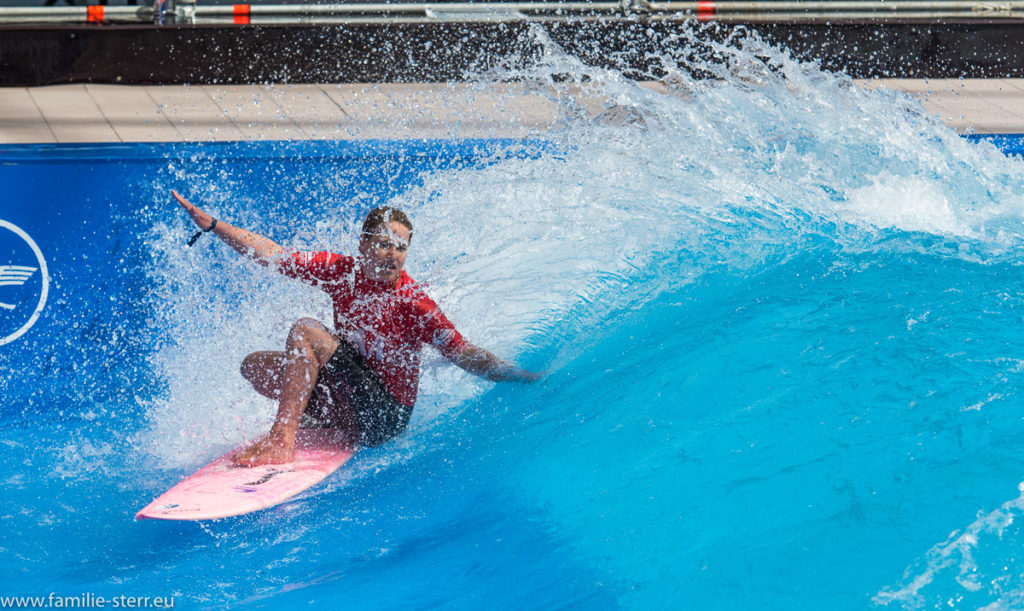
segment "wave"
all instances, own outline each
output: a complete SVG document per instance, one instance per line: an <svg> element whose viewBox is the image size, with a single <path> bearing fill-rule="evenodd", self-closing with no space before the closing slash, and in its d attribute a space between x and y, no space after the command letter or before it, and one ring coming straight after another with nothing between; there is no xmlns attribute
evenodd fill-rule
<svg viewBox="0 0 1024 611"><path fill-rule="evenodd" d="M550 371L548 383L527 389L482 383L429 354L412 427L400 440L356 462L354 475L304 503L336 502L404 473L406 481L444 470L438 490L473 500L523 543L537 536L573 562L585 583L610 582L618 604L641 607L686 603L695 607L750 606L770 592L776 607L853 606L914 601L926 583L956 564L965 583L1003 601L1003 576L983 579L965 561L982 535L1004 529L1020 508L1014 500L933 550L900 590L879 590L950 514L906 528L899 514L905 504L921 517L938 505L984 507L995 489L949 498L905 456L962 479L999 452L982 450L989 425L1019 431L1010 413L1021 371L1006 329L1018 321L1021 301L1010 288L1021 262L1023 167L990 144L963 140L905 94L859 88L852 80L797 61L748 33L717 44L689 31L655 58L641 82L625 69L599 69L563 52L538 30L539 61L525 68L515 61L443 93L451 107L464 107L508 84L555 110L555 127L542 132L509 118L526 135L547 141L528 155L516 143L473 164L450 167L416 153L355 163L332 160L229 160L199 157L170 163L156 176L152 206L162 205L167 184L185 184L219 216L297 247L353 251L361 212L384 201L409 211L417 230L407 266L470 340L529 367ZM280 348L291 321L304 316L331 319L326 297L257 268L220 245L180 246L188 224L165 206L147 232L148 329L159 340L148 363L166 387L145 405L145 419L130 438L158 468L178 470L268 428L275 406L255 394L235 371L247 351ZM350 499L328 526L361 514L369 525L398 531L396 546L427 535L415 525L405 532L370 504ZM521 527L491 496L538 517L537 529ZM416 488L407 494L388 487L390 505L415 515ZM435 511L453 521L469 508L455 499ZM402 561L371 563L378 575L398 574ZM934 447L918 442L922 430L933 431ZM964 468L943 463L942 456L960 457ZM533 574L537 593L550 585ZM713 54L689 53L699 43Z"/></svg>

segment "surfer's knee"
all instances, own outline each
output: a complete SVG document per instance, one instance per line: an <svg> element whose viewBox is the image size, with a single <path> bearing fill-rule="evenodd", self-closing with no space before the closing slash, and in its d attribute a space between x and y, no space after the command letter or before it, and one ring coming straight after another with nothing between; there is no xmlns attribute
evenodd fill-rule
<svg viewBox="0 0 1024 611"><path fill-rule="evenodd" d="M287 342L287 352L290 358L305 356L318 359L323 363L329 356L337 342L330 331L320 322L311 318L303 318L295 322L290 330Z"/></svg>
<svg viewBox="0 0 1024 611"><path fill-rule="evenodd" d="M321 323L311 318L302 318L295 322L290 329L287 342L291 345L305 344L315 339L323 327Z"/></svg>
<svg viewBox="0 0 1024 611"><path fill-rule="evenodd" d="M280 391L280 376L284 361L284 353L268 351L250 353L243 360L240 366L240 373L259 393L270 398L278 398Z"/></svg>
<svg viewBox="0 0 1024 611"><path fill-rule="evenodd" d="M258 372L262 363L258 353L251 353L242 360L240 367L240 372L244 379L245 379L252 383L258 374Z"/></svg>

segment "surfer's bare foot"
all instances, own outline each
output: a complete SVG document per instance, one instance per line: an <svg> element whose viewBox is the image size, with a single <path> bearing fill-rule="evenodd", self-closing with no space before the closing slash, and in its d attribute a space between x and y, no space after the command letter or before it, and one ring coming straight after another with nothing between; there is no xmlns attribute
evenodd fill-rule
<svg viewBox="0 0 1024 611"><path fill-rule="evenodd" d="M294 461L295 456L294 447L294 441L289 443L274 436L267 436L246 449L234 455L231 460L238 466L252 467L269 464L280 464Z"/></svg>

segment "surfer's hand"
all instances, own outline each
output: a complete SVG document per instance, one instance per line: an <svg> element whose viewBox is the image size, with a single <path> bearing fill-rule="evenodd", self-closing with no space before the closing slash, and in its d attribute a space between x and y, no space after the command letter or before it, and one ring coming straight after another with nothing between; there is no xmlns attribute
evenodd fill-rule
<svg viewBox="0 0 1024 611"><path fill-rule="evenodd" d="M273 434L262 439L246 449L237 453L231 459L237 466L252 467L269 464L278 464L291 462L295 459L294 442L290 443Z"/></svg>
<svg viewBox="0 0 1024 611"><path fill-rule="evenodd" d="M536 372L523 370L522 375L522 381L529 383L534 383L543 380L548 374L548 372Z"/></svg>
<svg viewBox="0 0 1024 611"><path fill-rule="evenodd" d="M175 191L171 189L171 195L189 214L196 225L201 229L205 229L211 226L213 222L213 217L200 209Z"/></svg>

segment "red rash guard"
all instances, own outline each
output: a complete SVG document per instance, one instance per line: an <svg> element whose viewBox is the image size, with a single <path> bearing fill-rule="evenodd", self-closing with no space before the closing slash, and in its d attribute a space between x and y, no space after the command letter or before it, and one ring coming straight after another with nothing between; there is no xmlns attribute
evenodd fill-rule
<svg viewBox="0 0 1024 611"><path fill-rule="evenodd" d="M303 281L326 292L333 301L335 330L342 340L347 340L363 354L367 363L398 401L410 407L416 402L420 367L420 351L423 344L434 345L446 358L455 359L468 344L429 296L403 271L394 287L388 288L370 282L362 275L353 257L325 252L297 252L282 261L279 270L286 275Z"/></svg>

